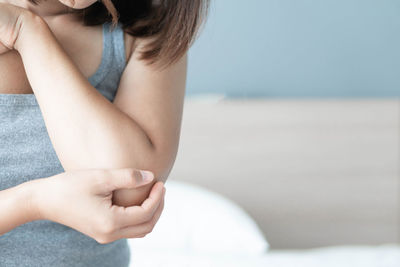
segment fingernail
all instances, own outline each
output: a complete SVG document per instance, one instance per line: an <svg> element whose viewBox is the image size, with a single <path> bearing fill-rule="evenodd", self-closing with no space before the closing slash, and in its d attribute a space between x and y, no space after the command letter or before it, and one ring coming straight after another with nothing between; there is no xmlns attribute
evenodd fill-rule
<svg viewBox="0 0 400 267"><path fill-rule="evenodd" d="M142 176L143 182L149 182L153 180L154 176L154 174L150 171L140 170L140 172Z"/></svg>

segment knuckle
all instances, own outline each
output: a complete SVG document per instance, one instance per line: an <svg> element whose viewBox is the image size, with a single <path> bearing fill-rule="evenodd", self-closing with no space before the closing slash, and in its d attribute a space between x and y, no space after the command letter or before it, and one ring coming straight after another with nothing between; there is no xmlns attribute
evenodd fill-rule
<svg viewBox="0 0 400 267"><path fill-rule="evenodd" d="M115 220L109 219L108 220L104 220L101 225L100 230L101 233L106 235L111 234L116 230L116 225L114 221Z"/></svg>
<svg viewBox="0 0 400 267"><path fill-rule="evenodd" d="M96 238L95 240L100 244L106 244L106 242L101 238Z"/></svg>
<svg viewBox="0 0 400 267"><path fill-rule="evenodd" d="M151 233L154 227L154 225L152 224L148 224L145 228L145 234L147 234Z"/></svg>
<svg viewBox="0 0 400 267"><path fill-rule="evenodd" d="M156 223L157 222L153 222L149 225L151 225L150 228L150 232L152 232L154 230Z"/></svg>
<svg viewBox="0 0 400 267"><path fill-rule="evenodd" d="M106 236L100 236L96 238L96 241L101 244L107 244L113 241L108 237Z"/></svg>
<svg viewBox="0 0 400 267"><path fill-rule="evenodd" d="M94 185L95 185L101 188L103 187L105 183L104 179L100 178L102 177L96 176L95 176L93 180L94 180Z"/></svg>
<svg viewBox="0 0 400 267"><path fill-rule="evenodd" d="M95 170L93 171L92 172L92 176L96 183L99 184L104 184L105 182L105 178L106 176L104 171L102 170Z"/></svg>
<svg viewBox="0 0 400 267"><path fill-rule="evenodd" d="M130 238L142 238L146 236L148 234L144 232L140 232L142 233L137 233Z"/></svg>
<svg viewBox="0 0 400 267"><path fill-rule="evenodd" d="M151 224L153 225L151 226L148 233L152 233L155 227L155 224Z"/></svg>
<svg viewBox="0 0 400 267"><path fill-rule="evenodd" d="M150 211L146 211L144 215L144 220L147 222L151 221L153 217L153 215Z"/></svg>
<svg viewBox="0 0 400 267"><path fill-rule="evenodd" d="M133 168L127 168L125 169L126 175L126 177L130 179L136 178L135 177L135 176L137 172L137 170Z"/></svg>

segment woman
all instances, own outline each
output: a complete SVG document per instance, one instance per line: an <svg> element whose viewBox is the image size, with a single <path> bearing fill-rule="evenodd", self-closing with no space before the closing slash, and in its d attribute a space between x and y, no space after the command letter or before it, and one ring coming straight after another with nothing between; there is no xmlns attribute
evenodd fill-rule
<svg viewBox="0 0 400 267"><path fill-rule="evenodd" d="M93 0L0 0L0 244L0 266L128 266L130 253L126 238L142 237L151 232L163 210L164 184L175 161L179 140L187 66L187 52L208 9L208 0L104 0L100 3Z"/></svg>

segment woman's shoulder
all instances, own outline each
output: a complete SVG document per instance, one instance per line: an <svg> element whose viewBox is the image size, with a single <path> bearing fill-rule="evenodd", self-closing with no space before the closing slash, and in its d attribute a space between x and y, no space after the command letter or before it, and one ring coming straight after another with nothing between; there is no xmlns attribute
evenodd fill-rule
<svg viewBox="0 0 400 267"><path fill-rule="evenodd" d="M68 33L74 33L74 35L69 36L67 43L70 41L71 43L79 43L81 44L86 43L86 46L91 46L90 43L93 44L93 40L101 41L102 29L102 25L90 26L84 25L82 21L80 21L71 15L60 15L52 18L46 19L46 21L49 26L56 35L68 35ZM135 43L141 42L125 31L124 32L124 42L126 59L127 63L130 59L133 53ZM80 39L79 42L75 39Z"/></svg>
<svg viewBox="0 0 400 267"><path fill-rule="evenodd" d="M132 54L133 54L135 41L137 42L136 38L134 37L130 34L125 31L124 32L124 36L126 59L126 60L128 63L131 58Z"/></svg>
<svg viewBox="0 0 400 267"><path fill-rule="evenodd" d="M143 38L134 37L125 31L124 33L124 37L127 51L127 63L132 57L132 60L139 60L138 58L140 57L142 52L147 50L149 45L153 42L159 37L155 36L154 36Z"/></svg>
<svg viewBox="0 0 400 267"><path fill-rule="evenodd" d="M85 44L88 48L92 46L94 40L101 41L101 31L102 25L92 26L86 26L80 21L73 16L69 15L60 15L52 18L46 19L47 24L49 25L53 32L60 36L66 43L74 43ZM148 45L158 37L155 36L151 37L141 38L135 37L129 34L127 30L124 30L124 44L125 48L126 62L129 62L131 60L138 60L140 53L145 50ZM74 33L74 35L68 36L65 40L62 36L68 35L68 33ZM80 39L79 41L75 39Z"/></svg>

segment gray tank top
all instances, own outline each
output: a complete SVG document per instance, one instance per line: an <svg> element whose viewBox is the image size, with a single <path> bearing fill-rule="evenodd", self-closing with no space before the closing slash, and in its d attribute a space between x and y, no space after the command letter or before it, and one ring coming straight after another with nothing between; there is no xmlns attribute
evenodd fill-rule
<svg viewBox="0 0 400 267"><path fill-rule="evenodd" d="M130 250L126 239L118 240L108 244L99 244L93 239L69 227L47 220L40 220L24 224L0 236L0 266L14 267L37 266L46 267L55 266L59 267L68 266L101 266L124 267L129 266L130 256ZM63 168L57 157L52 145L38 104L34 94L0 94L0 190L4 190L30 180L52 176L64 172ZM114 100L119 81L126 64L124 38L121 23L113 31L110 23L104 23L103 28L103 51L101 63L95 74L89 78L90 83L105 97L111 102Z"/></svg>

